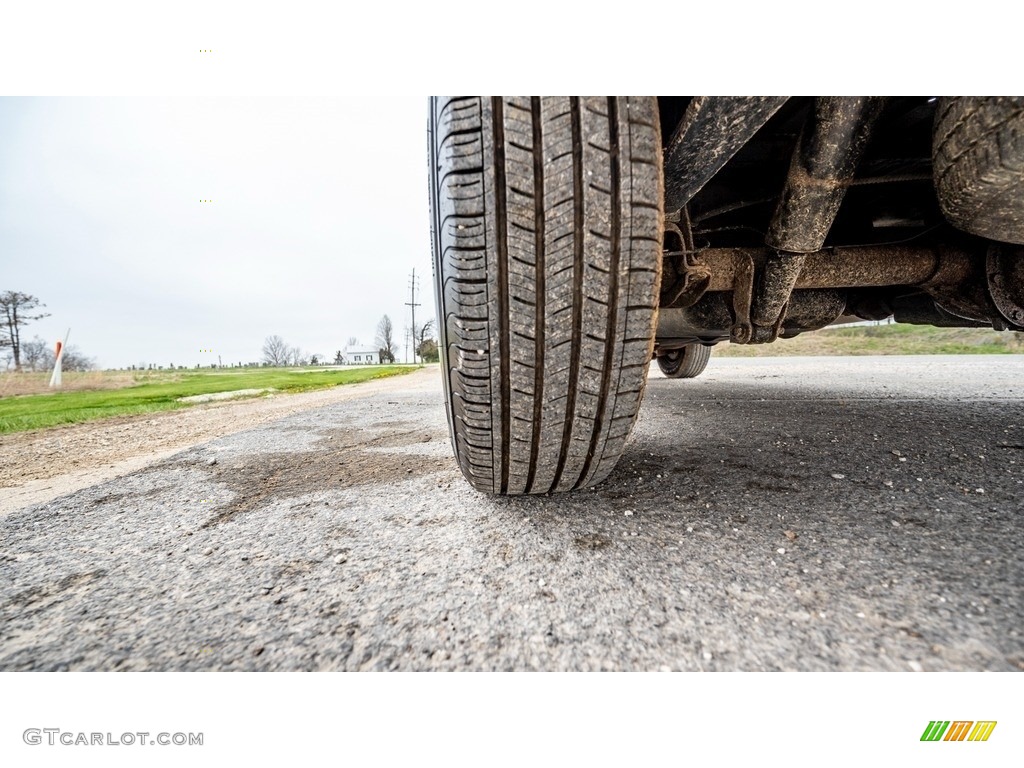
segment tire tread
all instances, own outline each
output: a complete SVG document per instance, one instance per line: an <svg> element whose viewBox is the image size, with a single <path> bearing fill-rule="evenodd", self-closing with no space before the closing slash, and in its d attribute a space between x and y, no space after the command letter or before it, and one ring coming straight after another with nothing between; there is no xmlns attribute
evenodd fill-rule
<svg viewBox="0 0 1024 768"><path fill-rule="evenodd" d="M469 98L432 100L430 129L432 225L444 381L450 428L457 459L470 484L481 491L514 495L568 490L602 481L615 466L638 411L652 350L661 264L661 164L656 101L652 98L598 97Z"/></svg>

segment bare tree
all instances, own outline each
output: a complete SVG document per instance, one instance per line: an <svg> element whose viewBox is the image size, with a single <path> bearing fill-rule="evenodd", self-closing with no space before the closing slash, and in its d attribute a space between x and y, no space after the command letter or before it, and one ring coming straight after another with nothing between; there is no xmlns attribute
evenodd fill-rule
<svg viewBox="0 0 1024 768"><path fill-rule="evenodd" d="M266 338L262 348L263 360L264 363L272 366L283 366L288 364L291 351L290 347L279 335L273 335Z"/></svg>
<svg viewBox="0 0 1024 768"><path fill-rule="evenodd" d="M21 343L21 361L23 369L31 371L40 371L52 367L54 354L50 351L48 343L37 335L30 341Z"/></svg>
<svg viewBox="0 0 1024 768"><path fill-rule="evenodd" d="M349 337L346 346L348 348L356 347L359 343L357 337Z"/></svg>
<svg viewBox="0 0 1024 768"><path fill-rule="evenodd" d="M379 348L379 361L382 363L386 362L390 363L394 363L396 350L393 335L393 325L389 316L385 314L378 323L377 330L376 342Z"/></svg>
<svg viewBox="0 0 1024 768"><path fill-rule="evenodd" d="M307 364L307 355L302 351L300 347L289 347L287 358L290 365L295 366L303 366Z"/></svg>
<svg viewBox="0 0 1024 768"><path fill-rule="evenodd" d="M0 294L0 347L10 346L15 370L21 371L21 327L32 321L47 317L50 313L42 313L32 314L33 310L43 306L35 296L15 291L7 291Z"/></svg>
<svg viewBox="0 0 1024 768"><path fill-rule="evenodd" d="M334 364L339 365L343 364L344 360L343 354L342 354L341 350L337 350L334 360Z"/></svg>
<svg viewBox="0 0 1024 768"><path fill-rule="evenodd" d="M421 349L423 348L425 341L432 338L432 333L434 325L434 319L429 319L419 327L414 340L416 353L422 355Z"/></svg>
<svg viewBox="0 0 1024 768"><path fill-rule="evenodd" d="M62 359L62 370L66 372L87 371L96 369L96 363L92 358L86 357L74 344L70 344L63 348ZM52 367L53 352L49 350L49 367Z"/></svg>

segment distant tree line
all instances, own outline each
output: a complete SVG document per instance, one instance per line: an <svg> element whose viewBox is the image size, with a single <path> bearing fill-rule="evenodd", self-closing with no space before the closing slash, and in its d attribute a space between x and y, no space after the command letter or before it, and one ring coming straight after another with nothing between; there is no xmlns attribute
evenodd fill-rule
<svg viewBox="0 0 1024 768"><path fill-rule="evenodd" d="M289 366L322 365L331 362L328 357L318 354L310 354L302 351L299 347L291 345L278 335L270 335L264 340L262 351L262 364L269 366ZM407 339L411 337L413 342L414 363L417 357L424 362L437 362L439 358L437 342L433 335L435 320L431 319L411 330L407 329ZM380 363L392 364L398 361L400 349L395 337L395 330L391 318L384 314L377 326L375 341ZM340 365L345 363L345 353L341 350L337 350L333 358L333 364ZM351 349L359 345L358 338L349 336L345 348Z"/></svg>

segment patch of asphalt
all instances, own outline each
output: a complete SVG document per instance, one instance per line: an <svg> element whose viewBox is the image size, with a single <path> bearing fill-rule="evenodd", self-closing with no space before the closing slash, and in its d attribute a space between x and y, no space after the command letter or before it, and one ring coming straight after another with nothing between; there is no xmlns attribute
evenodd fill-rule
<svg viewBox="0 0 1024 768"><path fill-rule="evenodd" d="M0 669L343 670L567 669L798 670L1024 670L1021 509L1024 505L1024 367L1020 358L919 358L714 359L702 379L675 382L652 374L638 424L619 468L598 488L561 496L503 499L478 495L463 481L451 457L440 390L393 392L318 408L193 448L136 473L0 519Z"/></svg>

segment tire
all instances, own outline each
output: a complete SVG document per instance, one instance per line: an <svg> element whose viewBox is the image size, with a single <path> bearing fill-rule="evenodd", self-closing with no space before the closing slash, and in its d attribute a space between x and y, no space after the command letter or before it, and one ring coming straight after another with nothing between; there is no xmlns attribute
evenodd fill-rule
<svg viewBox="0 0 1024 768"><path fill-rule="evenodd" d="M499 98L431 98L429 131L431 216L442 369L449 426L457 460L468 481L479 491L509 495L549 493L594 485L607 477L620 457L639 408L652 352L660 284L663 183L659 123L655 98Z"/></svg>
<svg viewBox="0 0 1024 768"><path fill-rule="evenodd" d="M942 210L948 220L962 230L987 238L1005 242L1024 244L1024 97L951 97L938 100L933 149L933 166L936 189Z"/></svg>
<svg viewBox="0 0 1024 768"><path fill-rule="evenodd" d="M711 347L696 343L692 343L680 349L667 352L657 358L659 368L666 377L673 378L693 378L699 375L705 370L711 355Z"/></svg>

